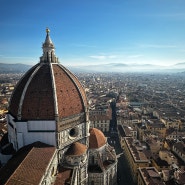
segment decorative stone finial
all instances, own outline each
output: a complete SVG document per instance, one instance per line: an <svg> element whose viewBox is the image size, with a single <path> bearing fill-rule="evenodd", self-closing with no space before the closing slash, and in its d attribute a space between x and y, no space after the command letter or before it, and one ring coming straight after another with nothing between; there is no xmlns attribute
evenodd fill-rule
<svg viewBox="0 0 185 185"><path fill-rule="evenodd" d="M48 34L50 32L49 28L46 28L46 33Z"/></svg>

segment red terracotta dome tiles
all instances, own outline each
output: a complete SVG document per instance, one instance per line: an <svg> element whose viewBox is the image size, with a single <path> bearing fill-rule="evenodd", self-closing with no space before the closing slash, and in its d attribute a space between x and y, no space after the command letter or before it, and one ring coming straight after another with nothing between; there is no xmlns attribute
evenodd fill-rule
<svg viewBox="0 0 185 185"><path fill-rule="evenodd" d="M53 91L51 78L51 74L49 65L45 65L41 66L41 67L37 72L31 81L26 92L22 107L22 119L34 119L38 120L43 119L54 119L55 112L54 111Z"/></svg>
<svg viewBox="0 0 185 185"><path fill-rule="evenodd" d="M64 118L70 116L84 112L85 112L85 107L87 104L87 100L84 89L78 80L71 72L66 69L61 65L57 64L47 65L49 64L37 64L29 71L25 75L17 86L12 97L12 98L9 110L10 113L17 118L18 114L18 109L22 120L48 120L55 119L55 106L58 105L57 110L58 108L58 114L60 118ZM51 67L53 68L53 73L54 77L52 78ZM36 71L37 66L40 65L40 68ZM55 90L52 83L54 83L56 88ZM24 96L23 93L24 89L26 90ZM22 96L22 106L20 102ZM55 91L56 90L56 98L55 96ZM55 105L55 101L58 103ZM52 81L54 78L54 82Z"/></svg>
<svg viewBox="0 0 185 185"><path fill-rule="evenodd" d="M84 112L84 107L80 92L71 78L62 68L61 66L57 65L53 65L53 69L55 82L56 86L56 91L58 103L58 111L59 117L63 118L66 117Z"/></svg>
<svg viewBox="0 0 185 185"><path fill-rule="evenodd" d="M88 103L85 91L82 85L78 79L75 75L70 72L72 71L70 71L64 67L64 69L69 73L67 74L71 74L70 75L73 80L77 85L79 89L83 99L85 106L89 105L88 104Z"/></svg>
<svg viewBox="0 0 185 185"><path fill-rule="evenodd" d="M16 86L11 98L9 109L9 111L13 116L17 118L17 117L19 106L20 99L24 88L27 82L31 75L34 71L38 65L36 65L30 69L22 78Z"/></svg>

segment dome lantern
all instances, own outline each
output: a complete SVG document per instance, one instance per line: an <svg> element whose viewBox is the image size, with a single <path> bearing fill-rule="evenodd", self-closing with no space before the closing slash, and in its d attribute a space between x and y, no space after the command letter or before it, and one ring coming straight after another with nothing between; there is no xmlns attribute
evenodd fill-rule
<svg viewBox="0 0 185 185"><path fill-rule="evenodd" d="M50 32L49 28L46 28L46 36L45 41L42 46L43 51L43 55L44 56L40 57L40 62L43 63L58 63L58 59L55 54L55 48L53 43L50 37Z"/></svg>

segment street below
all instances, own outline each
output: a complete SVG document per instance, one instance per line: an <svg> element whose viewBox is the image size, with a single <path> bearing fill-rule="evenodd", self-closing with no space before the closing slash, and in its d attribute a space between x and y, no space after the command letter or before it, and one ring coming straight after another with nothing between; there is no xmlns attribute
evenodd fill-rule
<svg viewBox="0 0 185 185"><path fill-rule="evenodd" d="M110 137L108 139L108 143L115 148L116 153L118 157L118 161L117 174L117 179L118 185L137 185L133 182L129 166L127 161L125 157L123 149L121 147L117 133L115 133Z"/></svg>
<svg viewBox="0 0 185 185"><path fill-rule="evenodd" d="M117 124L116 107L116 102L112 102L111 104L112 112L112 118L110 126L110 133L106 136L108 136L108 142L113 148L114 146L118 159L117 175L117 179L118 185L136 185L136 183L134 183L132 177L128 163L126 157L125 157L123 149L121 147L117 131Z"/></svg>

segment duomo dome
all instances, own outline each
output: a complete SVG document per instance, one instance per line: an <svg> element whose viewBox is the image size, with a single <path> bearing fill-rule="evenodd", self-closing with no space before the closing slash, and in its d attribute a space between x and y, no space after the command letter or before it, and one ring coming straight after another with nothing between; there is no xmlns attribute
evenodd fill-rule
<svg viewBox="0 0 185 185"><path fill-rule="evenodd" d="M16 86L11 98L9 107L8 118L9 123L8 128L9 129L8 136L10 142L13 143L13 148L16 150L26 145L39 141L55 146L59 149L68 146L72 143L79 140L83 144L88 145L89 125L88 102L83 87L75 75L58 62L59 61L55 54L55 47L50 37L50 33L49 29L46 29L46 36L45 41L42 46L43 54L40 58L40 62L31 68L22 78Z"/></svg>
<svg viewBox="0 0 185 185"><path fill-rule="evenodd" d="M10 104L9 108L9 112L15 119L20 120L53 120L57 119L61 120L68 117L86 112L87 106L87 101L86 96L84 90L82 86L78 80L75 75L74 75L62 65L58 61L58 59L55 55L54 50L54 46L52 42L49 34L49 30L47 28L47 33L45 41L43 44L43 55L40 59L40 62L31 68L23 77L17 85L13 94Z"/></svg>
<svg viewBox="0 0 185 185"><path fill-rule="evenodd" d="M50 185L54 184L89 185L87 184L112 185L116 184L117 157L114 150L108 145L107 140L103 133L97 129L93 128L89 130L90 125L88 103L83 87L75 75L58 62L59 61L55 54L55 48L50 36L49 29L46 29L46 36L45 41L42 46L43 50L43 54L40 58L40 62L31 68L22 78L16 86L11 98L9 108L7 115L7 122L8 132L6 138L6 142L0 149L0 163L5 164L4 168L0 172L0 184L45 184ZM97 174L96 169L100 169ZM11 165L12 170L9 170Z"/></svg>

